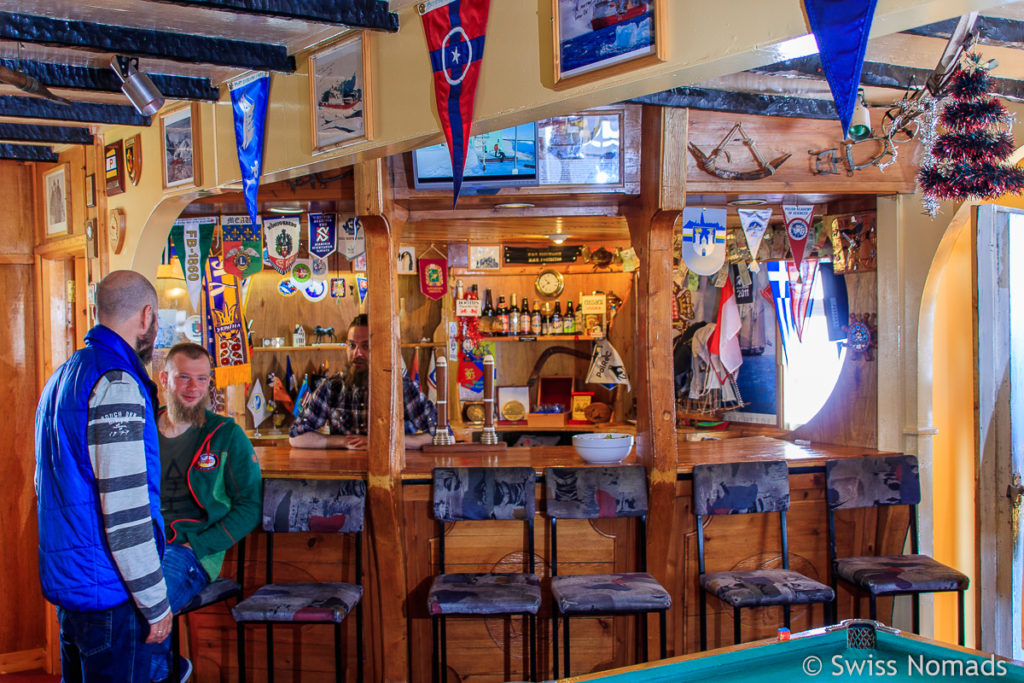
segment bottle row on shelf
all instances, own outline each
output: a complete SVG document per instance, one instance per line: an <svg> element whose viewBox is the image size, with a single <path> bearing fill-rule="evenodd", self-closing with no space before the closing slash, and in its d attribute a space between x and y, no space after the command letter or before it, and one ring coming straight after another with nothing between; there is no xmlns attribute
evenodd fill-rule
<svg viewBox="0 0 1024 683"><path fill-rule="evenodd" d="M525 296L517 300L517 294L512 293L507 303L505 296L498 295L496 306L490 289L485 289L482 301L479 307L479 331L482 336L503 337L556 336L571 335L595 337L602 337L616 313L616 303L611 303L611 311L605 312L605 295L596 293L586 298L593 299L600 297L600 303L583 306L584 295L581 291L575 305L573 300L569 299L563 313L561 300L541 303L535 299L531 310L529 299ZM473 285L468 289L456 292L457 309L460 303L481 301L477 285ZM474 306L470 306L472 315L476 315Z"/></svg>

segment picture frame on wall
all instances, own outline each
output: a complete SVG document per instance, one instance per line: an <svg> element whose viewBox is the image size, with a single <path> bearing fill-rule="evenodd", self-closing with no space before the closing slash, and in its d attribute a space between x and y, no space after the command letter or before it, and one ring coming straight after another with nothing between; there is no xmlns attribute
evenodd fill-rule
<svg viewBox="0 0 1024 683"><path fill-rule="evenodd" d="M45 235L52 236L70 233L70 209L68 179L69 173L68 164L60 164L43 174L43 184L45 215Z"/></svg>
<svg viewBox="0 0 1024 683"><path fill-rule="evenodd" d="M469 268L475 270L499 270L501 266L501 249L499 245L489 245L485 246L469 245Z"/></svg>
<svg viewBox="0 0 1024 683"><path fill-rule="evenodd" d="M398 257L397 274L417 274L415 247L409 246L400 246L398 252Z"/></svg>
<svg viewBox="0 0 1024 683"><path fill-rule="evenodd" d="M161 136L161 161L164 189L186 186L198 186L201 182L200 164L201 154L199 131L196 121L199 113L197 103L190 106L164 114L160 116Z"/></svg>
<svg viewBox="0 0 1024 683"><path fill-rule="evenodd" d="M87 174L85 177L85 185L84 189L85 199L85 204L88 209L96 206L95 178L95 174Z"/></svg>
<svg viewBox="0 0 1024 683"><path fill-rule="evenodd" d="M557 116L537 122L537 159L538 185L599 185L607 187L621 187L624 183L624 117L622 111L606 110L593 110L564 116Z"/></svg>
<svg viewBox="0 0 1024 683"><path fill-rule="evenodd" d="M125 181L123 158L123 139L104 145L105 191L107 196L119 195L125 191Z"/></svg>
<svg viewBox="0 0 1024 683"><path fill-rule="evenodd" d="M315 153L360 140L372 139L371 87L366 66L369 62L367 40L362 32L352 37L309 56L310 103L312 148Z"/></svg>
<svg viewBox="0 0 1024 683"><path fill-rule="evenodd" d="M620 0L582 4L572 0L552 0L554 53L554 79L556 87L567 87L566 82L572 80L574 85L581 81L594 80L665 60L665 0Z"/></svg>

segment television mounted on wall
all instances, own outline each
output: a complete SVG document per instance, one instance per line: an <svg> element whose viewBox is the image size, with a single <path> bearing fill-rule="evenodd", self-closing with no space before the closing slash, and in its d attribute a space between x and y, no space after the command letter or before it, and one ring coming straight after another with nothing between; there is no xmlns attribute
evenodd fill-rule
<svg viewBox="0 0 1024 683"><path fill-rule="evenodd" d="M470 194L475 189L485 190L491 188L537 185L536 142L536 127L533 122L493 132L470 136L464 172L462 191ZM412 157L414 188L419 189L449 189L453 187L452 166L447 144L439 144L413 150Z"/></svg>

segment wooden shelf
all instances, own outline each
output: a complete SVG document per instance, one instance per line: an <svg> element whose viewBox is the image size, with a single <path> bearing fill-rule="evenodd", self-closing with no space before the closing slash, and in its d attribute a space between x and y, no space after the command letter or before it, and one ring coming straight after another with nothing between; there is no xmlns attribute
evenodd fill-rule
<svg viewBox="0 0 1024 683"><path fill-rule="evenodd" d="M346 345L342 343L336 344L323 344L302 346L298 347L294 346L268 347L253 347L252 352L283 352L300 351L329 350L333 351L346 349ZM447 344L436 342L430 342L428 343L402 343L400 348L444 348Z"/></svg>
<svg viewBox="0 0 1024 683"><path fill-rule="evenodd" d="M599 338L586 335L529 335L524 338L519 336L487 336L485 335L480 338L485 341L514 342L520 341L524 343L543 342L574 341L591 341Z"/></svg>

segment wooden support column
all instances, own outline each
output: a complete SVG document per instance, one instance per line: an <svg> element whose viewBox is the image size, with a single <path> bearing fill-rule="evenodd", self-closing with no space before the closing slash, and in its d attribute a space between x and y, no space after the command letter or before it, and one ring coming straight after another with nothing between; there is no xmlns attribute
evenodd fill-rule
<svg viewBox="0 0 1024 683"><path fill-rule="evenodd" d="M647 545L649 571L667 586L678 588L682 579L681 525L676 508L676 481L677 459L672 353L671 301L673 282L673 230L685 201L684 188L688 118L688 110L644 106L642 118L641 197L638 205L626 212L632 244L641 259L634 296L637 303L636 358L637 456L647 469L650 481ZM679 618L669 620L670 656L678 639L675 630ZM679 601L683 592L671 589L674 601ZM682 612L677 604L673 611Z"/></svg>
<svg viewBox="0 0 1024 683"><path fill-rule="evenodd" d="M385 214L388 199L385 160L377 159L355 165L355 210L365 229L368 271L368 306L371 352L368 471L369 519L367 577L368 592L365 597L368 616L365 637L368 680L405 681L410 677L406 621L406 563L403 539L401 474L405 464L404 436L400 376L401 371L397 283L397 243Z"/></svg>

